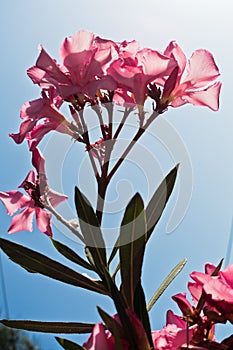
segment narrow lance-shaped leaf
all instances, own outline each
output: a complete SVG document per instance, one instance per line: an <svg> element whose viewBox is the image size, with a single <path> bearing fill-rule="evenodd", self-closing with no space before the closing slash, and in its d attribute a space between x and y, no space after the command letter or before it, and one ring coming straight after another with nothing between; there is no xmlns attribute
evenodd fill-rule
<svg viewBox="0 0 233 350"><path fill-rule="evenodd" d="M75 252L67 246L60 242L53 239L51 239L52 242L57 251L71 261L89 270L93 270L93 266L91 265L86 261L82 258Z"/></svg>
<svg viewBox="0 0 233 350"><path fill-rule="evenodd" d="M177 174L178 166L174 167L161 183L156 191L152 197L145 210L146 211L147 231L148 229L147 236L147 241L148 241L155 227L161 216L171 194L174 187L175 182ZM110 255L108 263L109 265L117 253L119 247L119 236Z"/></svg>
<svg viewBox="0 0 233 350"><path fill-rule="evenodd" d="M44 275L62 282L93 291L103 294L109 294L104 287L100 282L95 282L79 273L47 257L42 254L37 252L18 244L1 238L0 241L0 248L8 255L11 260L20 265L27 270Z"/></svg>
<svg viewBox="0 0 233 350"><path fill-rule="evenodd" d="M94 324L88 323L63 322L47 322L27 320L8 320L2 319L4 320L0 320L0 324L1 323L8 327L13 328L30 331L37 332L49 333L70 334L76 333L80 334L85 333L91 333L94 326Z"/></svg>
<svg viewBox="0 0 233 350"><path fill-rule="evenodd" d="M98 271L103 273L104 270L103 267L107 266L106 253L105 244L99 224L99 222L93 209L89 201L81 192L76 186L75 188L75 203L81 229L85 242L90 252L95 264L95 266Z"/></svg>
<svg viewBox="0 0 233 350"><path fill-rule="evenodd" d="M62 349L69 350L86 350L86 348L84 348L84 347L77 344L69 340L63 338L55 337L55 338L59 344L64 348Z"/></svg>
<svg viewBox="0 0 233 350"><path fill-rule="evenodd" d="M156 191L152 197L146 208L146 212L147 228L148 232L147 233L147 239L148 241L155 227L161 216L170 196L174 187L175 182L177 175L178 165L173 168L161 183Z"/></svg>
<svg viewBox="0 0 233 350"><path fill-rule="evenodd" d="M133 310L134 306L134 295L135 289L141 277L141 273L144 253L146 241L146 231L147 233L145 214L143 201L140 195L136 193L127 206L125 212L121 225L120 232L119 240L120 248L119 246L120 260L120 268L122 284L121 285L121 290L131 310Z"/></svg>
<svg viewBox="0 0 233 350"><path fill-rule="evenodd" d="M150 300L147 306L148 313L150 311L155 303L163 293L170 284L179 273L181 272L185 265L187 261L187 259L186 258L176 265L165 279L160 286L156 291Z"/></svg>

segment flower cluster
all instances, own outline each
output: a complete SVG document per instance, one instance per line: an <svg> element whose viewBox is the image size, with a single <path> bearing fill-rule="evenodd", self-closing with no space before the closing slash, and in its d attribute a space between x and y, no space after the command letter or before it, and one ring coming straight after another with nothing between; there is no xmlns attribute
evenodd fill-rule
<svg viewBox="0 0 233 350"><path fill-rule="evenodd" d="M34 83L40 86L42 90L42 98L25 103L21 110L20 116L23 120L19 133L10 135L16 143L20 143L26 138L29 142L30 150L34 149L46 133L53 130L69 135L75 140L87 142L83 136L84 131L76 117L71 123L59 110L62 104L66 101L72 108L78 112L84 108L87 103L93 106L106 102L114 102L123 106L128 104L138 106L141 124L144 118L143 107L145 101L149 96L154 102L154 109L160 114L169 106L177 107L189 103L200 106L206 106L215 111L219 109L219 94L221 86L221 82L214 82L220 74L211 53L203 49L196 50L188 61L182 50L176 42L172 41L163 52L146 48L140 49L138 41L131 41L115 42L95 36L93 33L83 30L65 39L61 47L60 53L62 65L58 64L45 50L42 46L39 47L40 53L35 65L28 70L28 75ZM75 113L71 113L73 118Z"/></svg>
<svg viewBox="0 0 233 350"><path fill-rule="evenodd" d="M233 348L233 338L232 336L219 343L215 340L214 332L216 323L226 323L227 320L233 324L233 265L228 266L225 270L219 272L220 266L216 267L211 264L206 264L205 269L205 273L198 272L194 272L190 275L195 282L189 282L188 287L195 305L192 305L186 298L186 293L180 293L172 297L182 312L182 316L175 315L170 309L167 313L167 320L166 325L163 329L151 332L154 347L155 349L164 350L191 349L202 350L206 349L219 350L229 350ZM91 336L82 346L87 350L116 350L114 337L110 331L105 332L104 324L100 323L94 326ZM139 349L150 350L151 348L144 329L136 314L129 310L127 312L132 324ZM123 350L129 350L130 346L124 336L121 340ZM118 315L112 317L117 321L121 327ZM124 334L123 329L121 329L121 334Z"/></svg>

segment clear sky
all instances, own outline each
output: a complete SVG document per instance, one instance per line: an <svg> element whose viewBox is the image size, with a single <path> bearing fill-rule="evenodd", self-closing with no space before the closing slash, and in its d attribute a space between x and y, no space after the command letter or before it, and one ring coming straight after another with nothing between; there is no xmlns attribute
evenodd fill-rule
<svg viewBox="0 0 233 350"><path fill-rule="evenodd" d="M218 263L226 254L231 229L233 188L233 162L232 157L233 143L232 132L233 128L232 113L232 67L233 27L232 16L233 6L229 0L181 0L165 1L155 0L110 2L105 0L93 1L68 0L64 1L47 0L25 0L17 1L9 0L1 3L0 23L1 31L1 106L0 153L1 160L0 183L0 191L14 190L25 177L30 168L30 158L26 144L18 146L8 137L8 133L17 131L20 123L19 112L22 103L39 97L39 89L33 85L26 75L26 69L34 64L38 53L37 46L41 43L52 56L59 61L59 49L64 38L81 29L88 29L100 36L118 41L137 39L142 47L163 50L171 40L176 39L188 57L195 49L205 48L213 53L221 73L222 88L220 111L215 113L206 108L199 108L187 105L177 109L169 109L160 122L151 128L152 138L145 140L144 146L156 161L155 167L142 174L154 187L176 162L181 162L180 175L176 190L148 247L144 268L144 282L147 298L151 296L162 280L178 262L187 256L188 260L186 267L164 294L151 312L153 330L163 326L165 321L165 310L176 307L169 297L176 293L185 291L189 272L202 269L205 262ZM97 322L99 319L95 307L97 303L113 314L114 310L110 302L89 292L62 284L44 277L31 275L11 262L1 253L2 267L6 286L8 311L0 292L0 316L15 319L32 319L36 320ZM51 257L63 261L53 249L47 238L35 229L33 233L23 232L10 236L6 233L10 223L4 207L0 205L0 228L1 236L22 243ZM37 342L46 350L59 349L52 336L36 335ZM81 252L82 247L69 239L60 231L55 229L55 238L65 242ZM71 196L75 182L74 174L70 174L68 170L64 170L64 174L71 177L71 183L65 181L65 187ZM148 200L148 189L138 185L132 179L132 188L126 187L130 191L141 189L142 195ZM79 175L79 185L88 193L88 188L85 176ZM129 187L130 180L123 175L123 183L119 177L119 193L124 183ZM176 217L167 225L175 207ZM158 167L160 171L159 176L152 174ZM161 142L155 142L157 132ZM228 257L233 264L233 255ZM73 207L72 196L69 205ZM166 134L166 130L170 130L171 134ZM75 171L79 168L76 163Z"/></svg>

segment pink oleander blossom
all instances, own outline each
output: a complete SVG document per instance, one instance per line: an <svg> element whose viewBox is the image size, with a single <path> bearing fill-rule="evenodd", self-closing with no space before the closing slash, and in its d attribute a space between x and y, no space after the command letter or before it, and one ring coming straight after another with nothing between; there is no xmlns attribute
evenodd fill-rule
<svg viewBox="0 0 233 350"><path fill-rule="evenodd" d="M176 350L182 346L186 346L187 340L187 335L188 333L188 340L192 339L194 328L190 326L187 333L187 323L178 316L174 314L170 309L167 313L167 320L166 325L163 329L156 331L152 331L152 337L155 349L164 350Z"/></svg>
<svg viewBox="0 0 233 350"><path fill-rule="evenodd" d="M171 57L165 55L155 50L145 48L140 50L137 42L132 42L130 43L124 42L124 45L121 46L119 50L119 58L113 61L107 71L110 76L116 81L118 88L131 92L134 96L135 103L139 105L143 105L145 101L147 92L147 85L152 82L160 81L169 75L176 66L176 61Z"/></svg>
<svg viewBox="0 0 233 350"><path fill-rule="evenodd" d="M45 162L39 150L36 147L32 154L32 162L37 171L37 177L32 169L24 180L19 186L19 188L23 188L27 193L26 195L19 191L0 192L0 198L6 209L9 216L15 214L8 230L9 233L14 233L25 230L32 232L33 228L32 225L33 217L35 216L38 229L49 236L52 236L51 221L52 215L44 209L44 196L46 191L46 196L49 200L51 205L55 207L63 201L67 199L67 196L62 195L54 191L48 187L45 175Z"/></svg>
<svg viewBox="0 0 233 350"><path fill-rule="evenodd" d="M176 42L172 41L168 46L164 52L164 55L168 56L176 60L178 67L174 68L170 76L165 83L161 103L166 105L170 105L174 107L178 107L187 103L191 103L198 106L206 106L215 111L219 109L219 97L221 86L220 82L213 83L220 75L219 71L212 54L208 51L203 49L199 49L194 52L188 62L186 67L186 59L184 53ZM186 74L184 73L186 68Z"/></svg>
<svg viewBox="0 0 233 350"><path fill-rule="evenodd" d="M193 293L193 290L202 290L205 294L205 298L208 308L212 308L222 315L225 319L233 323L233 265L229 265L225 270L219 272L217 276L213 276L207 273L194 272L190 275L193 280L195 284L189 284L189 288ZM194 296L196 297L197 292Z"/></svg>
<svg viewBox="0 0 233 350"><path fill-rule="evenodd" d="M20 112L20 116L23 121L20 126L19 134L9 134L17 144L22 143L26 138L29 142L30 150L33 150L38 144L44 136L44 135L53 130L55 130L61 133L67 134L74 138L76 136L74 125L67 120L62 113L58 109L62 102L60 98L56 95L56 96L53 95L54 89L49 89L48 96L44 90L42 93L42 97L36 100L30 101L25 103L22 107ZM41 119L43 121L41 124Z"/></svg>
<svg viewBox="0 0 233 350"><path fill-rule="evenodd" d="M35 66L28 69L28 74L34 83L39 85L44 88L55 86L62 98L72 100L72 95L87 95L90 97L94 98L97 90L99 89L112 90L116 88L114 81L105 74L107 68L116 55L116 51L113 42L108 40L108 45L103 45L100 39L91 32L85 30L81 30L72 36L65 39L61 47L60 53L62 65L57 64L55 60L51 58L41 45L39 48L40 53Z"/></svg>

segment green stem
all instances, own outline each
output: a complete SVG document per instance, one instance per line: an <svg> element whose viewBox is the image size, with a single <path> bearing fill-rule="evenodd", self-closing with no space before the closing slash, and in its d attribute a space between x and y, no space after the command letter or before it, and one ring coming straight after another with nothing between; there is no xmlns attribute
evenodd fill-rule
<svg viewBox="0 0 233 350"><path fill-rule="evenodd" d="M117 162L111 171L108 175L108 181L110 182L111 179L118 169L126 157L132 149L134 145L135 142L139 140L146 130L150 125L156 118L159 114L155 110L145 124L144 127L140 127L137 132L133 139L129 144Z"/></svg>

